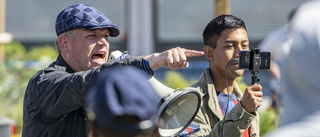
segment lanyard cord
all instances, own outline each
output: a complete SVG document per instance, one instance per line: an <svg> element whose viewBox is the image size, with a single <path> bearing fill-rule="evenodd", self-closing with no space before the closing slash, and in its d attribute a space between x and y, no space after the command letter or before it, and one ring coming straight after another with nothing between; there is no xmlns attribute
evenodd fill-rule
<svg viewBox="0 0 320 137"><path fill-rule="evenodd" d="M223 119L222 128L222 137L224 136L224 128L225 118L227 114L227 112L229 105L229 92L227 79L226 74L227 68L230 62L240 61L239 60L238 58L232 58L232 59L228 61L227 65L226 65L224 74L225 78L226 86L228 94L227 104L224 117Z"/></svg>

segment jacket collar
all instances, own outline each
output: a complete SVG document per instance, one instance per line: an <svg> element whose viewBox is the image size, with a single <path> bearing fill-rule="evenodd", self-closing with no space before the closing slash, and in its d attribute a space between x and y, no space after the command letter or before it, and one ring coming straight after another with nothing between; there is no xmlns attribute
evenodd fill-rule
<svg viewBox="0 0 320 137"><path fill-rule="evenodd" d="M211 73L209 68L206 68L204 72L201 76L199 82L201 88L204 89L203 92L204 96L208 96L208 106L214 115L216 115L220 120L224 117L223 116L221 112L220 109L216 109L214 108L219 108L219 104L217 98L216 90L211 77ZM239 100L242 98L242 94L241 90L237 84L235 82L233 92Z"/></svg>
<svg viewBox="0 0 320 137"><path fill-rule="evenodd" d="M204 89L208 89L209 90L204 90L203 92L204 94L215 95L216 97L216 90L211 77L211 73L209 68L206 68L204 72L201 76L199 82L202 88ZM241 99L243 94L242 93L242 92L237 83L235 83L234 86L233 92L237 97L240 100Z"/></svg>
<svg viewBox="0 0 320 137"><path fill-rule="evenodd" d="M74 73L75 72L67 63L63 58L60 53L57 58L55 63L55 67L59 67L65 71L69 73Z"/></svg>
<svg viewBox="0 0 320 137"><path fill-rule="evenodd" d="M214 115L215 115L221 120L223 117L222 113L221 113L220 109L215 109L218 108L219 108L219 104L217 98L216 90L212 80L211 77L211 73L209 68L206 68L204 72L199 81L201 84L202 88L206 89L207 90L203 90L206 97L207 95L208 97L208 104L207 104L210 109Z"/></svg>

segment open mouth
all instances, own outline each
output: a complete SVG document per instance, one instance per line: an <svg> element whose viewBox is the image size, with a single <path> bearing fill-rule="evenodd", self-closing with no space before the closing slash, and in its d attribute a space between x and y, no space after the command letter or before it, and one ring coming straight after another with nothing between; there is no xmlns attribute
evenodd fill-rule
<svg viewBox="0 0 320 137"><path fill-rule="evenodd" d="M100 51L92 55L92 59L98 61L104 61L105 59L106 53L102 51Z"/></svg>

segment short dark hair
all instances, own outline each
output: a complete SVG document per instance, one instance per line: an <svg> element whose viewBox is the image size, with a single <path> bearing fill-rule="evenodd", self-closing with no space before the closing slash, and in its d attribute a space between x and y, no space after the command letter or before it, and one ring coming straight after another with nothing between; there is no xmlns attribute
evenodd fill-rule
<svg viewBox="0 0 320 137"><path fill-rule="evenodd" d="M220 15L209 22L203 32L203 39L204 45L208 45L214 48L216 48L217 42L220 36L222 31L226 29L231 29L244 28L247 32L245 24L243 20L235 16L231 15Z"/></svg>

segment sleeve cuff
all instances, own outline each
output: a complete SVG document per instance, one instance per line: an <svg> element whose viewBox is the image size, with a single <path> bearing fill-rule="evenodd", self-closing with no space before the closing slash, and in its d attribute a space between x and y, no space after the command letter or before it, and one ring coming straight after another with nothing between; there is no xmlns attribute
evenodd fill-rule
<svg viewBox="0 0 320 137"><path fill-rule="evenodd" d="M150 69L149 62L147 60L143 59L142 60L142 70L143 70L149 74L151 76L153 76L154 72L151 68Z"/></svg>
<svg viewBox="0 0 320 137"><path fill-rule="evenodd" d="M230 112L231 116L231 117L239 127L239 128L243 129L247 129L251 124L254 119L255 119L257 115L256 116L256 112L255 112L252 114L251 114L246 111L245 110L241 105L241 103L239 103L231 110L234 112Z"/></svg>

